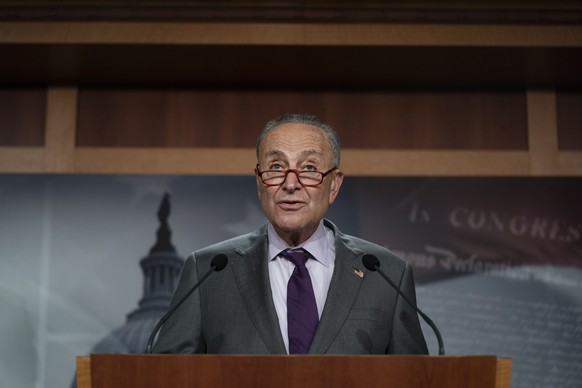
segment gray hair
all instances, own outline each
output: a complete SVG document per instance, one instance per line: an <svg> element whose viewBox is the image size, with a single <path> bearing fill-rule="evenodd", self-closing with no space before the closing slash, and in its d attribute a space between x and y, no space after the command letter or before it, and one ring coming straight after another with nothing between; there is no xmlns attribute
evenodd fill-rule
<svg viewBox="0 0 582 388"><path fill-rule="evenodd" d="M287 113L272 120L268 121L257 139L256 148L257 161L259 157L259 148L264 139L271 130L276 127L283 124L291 123L311 125L321 129L325 134L331 146L333 154L333 166L339 168L340 162L340 144L339 139L335 130L332 126L314 115L308 114Z"/></svg>

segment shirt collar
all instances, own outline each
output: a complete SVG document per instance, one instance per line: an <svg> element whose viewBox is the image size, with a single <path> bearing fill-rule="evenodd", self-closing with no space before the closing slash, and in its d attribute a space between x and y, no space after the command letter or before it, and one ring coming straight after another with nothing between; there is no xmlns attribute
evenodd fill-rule
<svg viewBox="0 0 582 388"><path fill-rule="evenodd" d="M303 248L307 251L318 261L326 267L330 265L330 259L327 254L328 250L328 242L324 225L323 220L321 220L316 230L309 239L298 246L294 247L289 246L276 232L271 223L269 223L267 231L269 246L269 253L268 260L270 261L275 259L281 251L291 248L295 249L298 248Z"/></svg>

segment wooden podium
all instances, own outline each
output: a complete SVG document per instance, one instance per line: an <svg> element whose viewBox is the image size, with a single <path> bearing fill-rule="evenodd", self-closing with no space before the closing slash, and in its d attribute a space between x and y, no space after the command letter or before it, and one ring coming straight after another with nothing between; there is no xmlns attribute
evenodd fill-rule
<svg viewBox="0 0 582 388"><path fill-rule="evenodd" d="M224 388L228 387L247 388L328 388L347 387L377 388L381 387L410 388L506 388L510 387L511 359L500 359L493 356L294 356L202 355L110 355L96 354L77 358L77 383L79 388L132 388L199 387Z"/></svg>

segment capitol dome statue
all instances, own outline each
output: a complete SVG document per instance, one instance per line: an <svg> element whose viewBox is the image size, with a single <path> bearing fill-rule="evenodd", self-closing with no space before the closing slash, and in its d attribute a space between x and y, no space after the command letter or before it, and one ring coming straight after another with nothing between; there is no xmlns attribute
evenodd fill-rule
<svg viewBox="0 0 582 388"><path fill-rule="evenodd" d="M150 334L159 320L167 311L179 279L179 275L184 261L177 253L171 242L171 231L168 224L168 219L170 212L170 196L166 193L163 198L157 214L160 224L157 234L157 240L147 256L141 259L140 264L144 275L143 290L143 296L139 303L138 308L128 314L126 324L114 330L102 340L92 349L90 353L123 354L129 354L144 353Z"/></svg>

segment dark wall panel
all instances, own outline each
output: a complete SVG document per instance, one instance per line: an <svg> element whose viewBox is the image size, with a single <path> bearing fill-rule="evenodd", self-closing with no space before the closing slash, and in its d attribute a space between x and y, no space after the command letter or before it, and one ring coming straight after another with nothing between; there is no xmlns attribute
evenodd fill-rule
<svg viewBox="0 0 582 388"><path fill-rule="evenodd" d="M557 114L558 128L559 150L573 150L577 151L582 150L582 91L557 91Z"/></svg>
<svg viewBox="0 0 582 388"><path fill-rule="evenodd" d="M338 131L344 148L445 149L527 149L527 131L525 90L499 91L474 91L452 90L443 91L395 90L360 91L344 90L311 91L267 90L215 90L123 89L81 89L79 93L78 146L116 147L149 147L252 147L259 131L267 120L286 112L309 112L320 116L334 125Z"/></svg>
<svg viewBox="0 0 582 388"><path fill-rule="evenodd" d="M26 88L24 89L0 89L0 146L44 146L44 134L46 103L46 89Z"/></svg>

